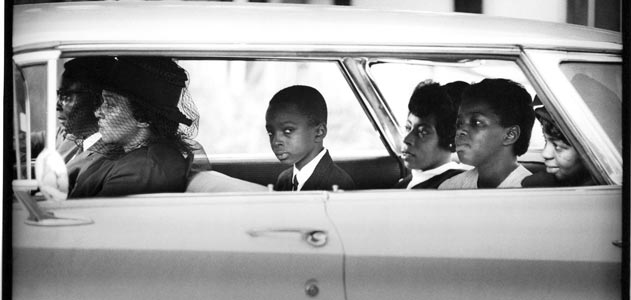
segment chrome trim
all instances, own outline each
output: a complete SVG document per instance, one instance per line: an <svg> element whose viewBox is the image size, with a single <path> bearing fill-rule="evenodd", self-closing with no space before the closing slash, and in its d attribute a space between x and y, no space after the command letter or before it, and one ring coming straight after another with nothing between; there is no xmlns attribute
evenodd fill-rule
<svg viewBox="0 0 631 300"><path fill-rule="evenodd" d="M70 42L43 43L14 48L14 53L20 54L33 51L58 50L67 53L111 55L142 52L147 55L162 55L166 53L185 56L197 56L201 57L210 56L237 57L249 55L253 52L270 55L275 57L284 54L288 57L304 56L304 53L309 53L315 56L388 56L416 58L413 53L434 53L439 55L447 52L465 54L476 53L490 55L513 54L520 49L515 45L490 44L486 45L454 44L434 44L428 43L421 45L351 45L329 44L256 44L252 43L230 44L206 43L202 44L180 43L124 43L112 41L108 42Z"/></svg>
<svg viewBox="0 0 631 300"><path fill-rule="evenodd" d="M389 152L396 156L400 147L400 142L397 138L397 133L396 124L392 123L392 119L388 114L387 110L385 110L376 88L370 80L366 71L367 58L355 58L345 57L342 62L346 69L352 81L354 88L358 91L360 98L364 103L386 143Z"/></svg>

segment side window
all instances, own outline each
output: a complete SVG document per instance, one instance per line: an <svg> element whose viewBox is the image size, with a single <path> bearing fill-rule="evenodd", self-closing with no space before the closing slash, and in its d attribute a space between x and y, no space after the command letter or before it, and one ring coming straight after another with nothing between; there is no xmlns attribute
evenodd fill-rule
<svg viewBox="0 0 631 300"><path fill-rule="evenodd" d="M622 83L622 69L620 64L606 63L566 62L560 64L560 68L595 116L609 137L614 143L618 147L618 151L622 152L622 122L621 117L622 103L621 99Z"/></svg>
<svg viewBox="0 0 631 300"><path fill-rule="evenodd" d="M517 64L513 61L486 59L467 59L450 62L426 61L419 60L415 61L373 62L370 66L370 74L377 84L381 93L387 102L390 110L399 125L400 133L404 132L403 128L408 112L407 105L413 90L419 82L429 79L442 85L455 81L463 81L469 83L475 83L487 78L504 78L512 80L523 85L533 98L536 93ZM538 153L532 155L526 154L527 158L521 158L528 160L540 160L539 154L545 143L541 133L540 125L536 120L530 144L530 151Z"/></svg>
<svg viewBox="0 0 631 300"><path fill-rule="evenodd" d="M309 85L321 92L327 102L328 110L328 133L324 144L335 156L374 155L388 155L385 147L380 141L379 134L374 128L343 75L337 61L266 61L218 60L187 60L183 59L178 62L190 75L189 91L198 108L200 115L199 133L196 139L214 161L223 157L254 157L275 159L271 151L265 128L265 114L269 101L276 92L291 85Z"/></svg>
<svg viewBox="0 0 631 300"><path fill-rule="evenodd" d="M46 73L47 67L43 64L37 64L24 67L14 66L14 91L13 122L14 128L12 141L14 152L13 158L14 162L14 178L23 179L33 178L32 167L32 163L44 147L45 143L46 109Z"/></svg>

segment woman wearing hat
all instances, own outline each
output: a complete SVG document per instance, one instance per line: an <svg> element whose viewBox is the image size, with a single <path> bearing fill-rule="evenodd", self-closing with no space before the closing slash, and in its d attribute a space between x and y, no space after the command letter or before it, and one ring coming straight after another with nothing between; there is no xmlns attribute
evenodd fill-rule
<svg viewBox="0 0 631 300"><path fill-rule="evenodd" d="M522 187L542 187L594 185L595 184L590 174L578 152L566 138L550 115L544 107L540 107L535 110L535 115L541 124L546 143L542 152L546 168L546 172L537 173L525 178L522 182ZM535 102L539 101L535 98Z"/></svg>
<svg viewBox="0 0 631 300"><path fill-rule="evenodd" d="M196 128L197 115L193 104L185 89L188 78L185 71L170 58L152 57L117 57L105 80L105 87L102 93L102 103L95 113L98 120L99 132L104 143L115 145L123 151L95 154L101 156L82 169L69 197L116 196L130 194L168 192L184 192L192 156L191 147L184 139L191 138ZM177 104L190 116L183 114Z"/></svg>

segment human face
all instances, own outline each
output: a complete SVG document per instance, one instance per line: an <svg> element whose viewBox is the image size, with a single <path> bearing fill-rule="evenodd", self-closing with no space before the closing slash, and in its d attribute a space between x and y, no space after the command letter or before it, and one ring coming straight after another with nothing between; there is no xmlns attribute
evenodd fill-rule
<svg viewBox="0 0 631 300"><path fill-rule="evenodd" d="M574 147L565 143L564 141L554 138L548 135L544 134L546 143L542 153L545 163L547 172L553 174L559 180L563 181L579 177L585 174L585 169L578 153Z"/></svg>
<svg viewBox="0 0 631 300"><path fill-rule="evenodd" d="M295 164L298 169L300 169L315 157L321 149L321 140L318 135L318 126L309 125L307 117L298 112L295 106L290 105L282 108L275 107L269 108L266 114L266 129L269 136L269 140L271 148L278 160L285 164L291 165Z"/></svg>
<svg viewBox="0 0 631 300"><path fill-rule="evenodd" d="M457 127L455 141L456 151L461 162L477 167L490 164L494 164L496 156L504 147L503 143L506 129L500 125L500 117L492 111L488 104L478 101L463 101L460 107L456 124Z"/></svg>
<svg viewBox="0 0 631 300"><path fill-rule="evenodd" d="M72 118L72 116L77 114L82 103L87 104L87 101L92 101L90 93L92 92L89 90L79 82L71 82L68 84L64 81L61 88L57 92L58 97L56 111L57 109L57 118L62 126L66 127L68 120ZM84 108L87 105L83 105ZM94 112L90 112L91 115Z"/></svg>
<svg viewBox="0 0 631 300"><path fill-rule="evenodd" d="M449 161L450 152L439 147L439 138L436 131L435 118L432 116L421 118L411 113L408 115L405 128L407 133L403 140L402 153L402 158L407 169L414 169L427 170L435 168Z"/></svg>
<svg viewBox="0 0 631 300"><path fill-rule="evenodd" d="M106 143L113 143L125 146L132 142L137 137L139 129L139 122L133 118L129 100L127 97L117 94L113 92L104 90L102 93L103 102L100 107L96 110L95 115L99 120L98 122L99 130L102 136L102 140Z"/></svg>

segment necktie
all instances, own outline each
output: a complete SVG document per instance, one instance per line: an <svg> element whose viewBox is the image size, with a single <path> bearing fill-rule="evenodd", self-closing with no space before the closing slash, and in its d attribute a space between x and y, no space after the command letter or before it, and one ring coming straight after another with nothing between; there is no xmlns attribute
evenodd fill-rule
<svg viewBox="0 0 631 300"><path fill-rule="evenodd" d="M292 187L292 191L297 191L298 189L298 182L297 177L295 174L293 177Z"/></svg>

